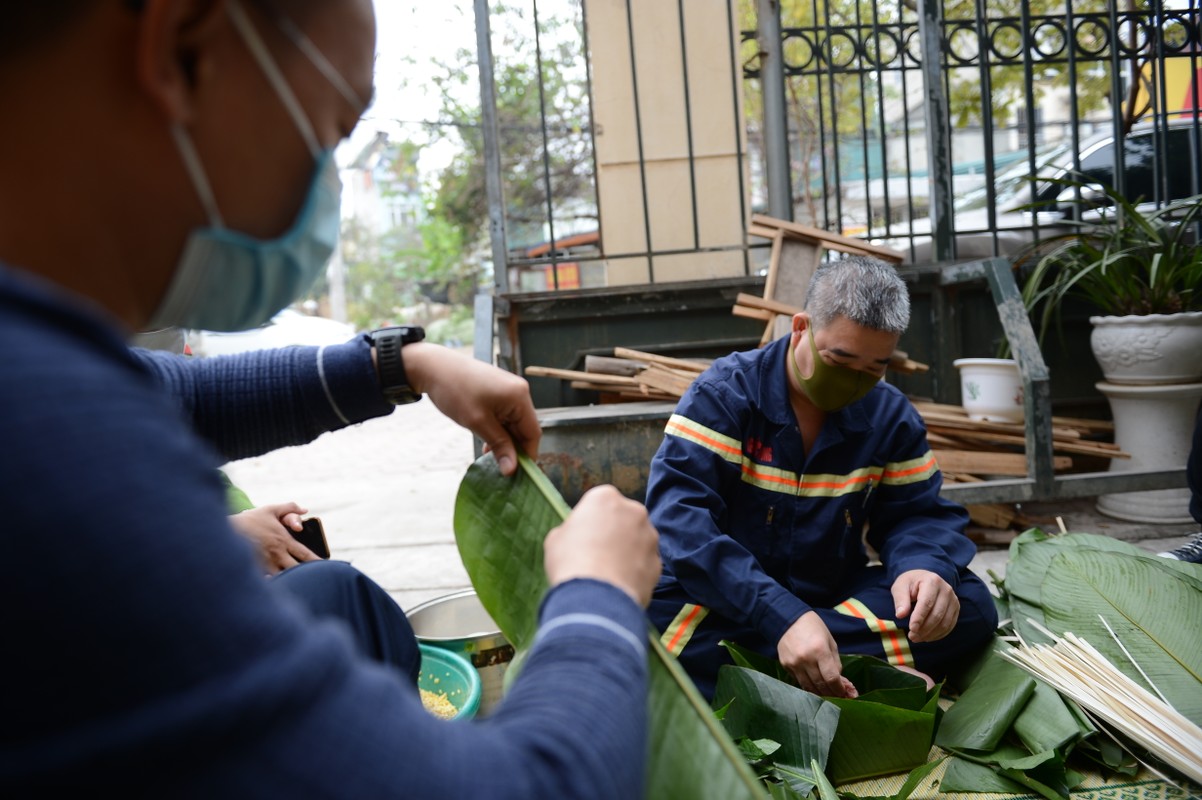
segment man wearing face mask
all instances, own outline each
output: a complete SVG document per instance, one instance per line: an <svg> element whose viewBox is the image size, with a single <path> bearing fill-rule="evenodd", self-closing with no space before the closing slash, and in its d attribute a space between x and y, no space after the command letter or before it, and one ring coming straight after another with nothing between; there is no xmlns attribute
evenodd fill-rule
<svg viewBox="0 0 1202 800"><path fill-rule="evenodd" d="M200 360L128 349L134 331L172 326L230 330L258 325L296 298L322 269L337 239L339 191L331 148L353 128L371 93L375 31L371 0L40 0L7 5L0 34L0 175L0 503L5 513L3 560L5 657L0 668L0 796L17 797L95 793L163 797L463 797L486 785L492 797L639 797L646 740L645 606L660 569L655 534L642 507L604 486L590 492L544 545L549 586L539 635L507 697L484 724L449 724L426 713L410 680L359 655L345 625L316 618L260 574L248 544L231 529L218 464L310 440L427 396L443 413L478 434L510 474L519 448L535 455L541 434L524 380L423 341L420 328L387 328L342 344ZM347 565L330 565L353 581L367 581ZM327 570L324 563L295 568L301 577Z"/></svg>
<svg viewBox="0 0 1202 800"><path fill-rule="evenodd" d="M964 509L940 498L941 476L927 443L923 422L902 393L880 380L909 319L908 289L891 265L859 256L820 266L811 281L804 312L793 317L791 333L762 349L721 358L697 379L678 405L651 466L646 505L660 534L664 572L649 609L665 643L706 695L712 695L719 667L731 661L719 642L729 639L782 662L804 688L824 696L853 697L856 689L841 674L839 653L875 655L902 669L933 676L989 641L998 619L987 587L966 568L976 549L963 533L968 518ZM869 566L864 531L882 564Z"/></svg>

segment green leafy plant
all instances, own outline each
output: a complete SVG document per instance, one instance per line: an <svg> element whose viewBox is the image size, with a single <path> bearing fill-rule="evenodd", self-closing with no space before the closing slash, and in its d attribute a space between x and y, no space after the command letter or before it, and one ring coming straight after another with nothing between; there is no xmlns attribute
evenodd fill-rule
<svg viewBox="0 0 1202 800"><path fill-rule="evenodd" d="M1202 195L1186 198L1146 212L1110 188L1073 179L1057 178L1036 178L1041 182L1055 183L1084 194L1103 192L1109 204L1090 219L1061 221L1072 230L1031 245L1019 259L1020 264L1033 258L1039 259L1023 284L1023 298L1028 311L1039 316L1038 330L1041 341L1069 296L1085 300L1107 315L1169 314L1202 309L1202 249L1193 242L1202 216ZM1026 210L1039 211L1039 206L1029 206Z"/></svg>

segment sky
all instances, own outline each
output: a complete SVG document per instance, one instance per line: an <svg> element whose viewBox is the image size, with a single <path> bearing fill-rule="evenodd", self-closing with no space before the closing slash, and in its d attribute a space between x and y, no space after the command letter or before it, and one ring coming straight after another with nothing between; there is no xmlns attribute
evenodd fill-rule
<svg viewBox="0 0 1202 800"><path fill-rule="evenodd" d="M449 59L460 48L475 50L475 34L473 4L468 0L374 0L378 28L375 80L376 95L374 103L364 116L350 139L339 148L338 160L345 164L381 130L395 136L421 136L421 127L401 124L438 120L438 97L431 80L433 73L432 58ZM423 154L420 167L428 176L449 162L454 148L446 142L432 145Z"/></svg>

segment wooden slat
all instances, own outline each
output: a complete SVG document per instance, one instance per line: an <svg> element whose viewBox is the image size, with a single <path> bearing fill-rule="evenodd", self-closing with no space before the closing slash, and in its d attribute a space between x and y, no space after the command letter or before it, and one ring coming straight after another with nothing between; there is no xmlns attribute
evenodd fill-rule
<svg viewBox="0 0 1202 800"><path fill-rule="evenodd" d="M1006 530L1014 523L1018 516L1016 510L1011 506L1003 504L971 504L966 506L971 520L974 524L983 527L1000 530Z"/></svg>
<svg viewBox="0 0 1202 800"><path fill-rule="evenodd" d="M614 347L614 357L628 358L646 362L650 364L656 364L698 373L705 371L710 364L691 360L675 358L631 349L623 347Z"/></svg>
<svg viewBox="0 0 1202 800"><path fill-rule="evenodd" d="M1023 424L979 421L936 412L928 412L921 415L928 426L937 425L944 429L949 428L967 430L974 430L1021 435L1025 434ZM1080 431L1071 428L1059 427L1052 427L1053 439L1081 439Z"/></svg>
<svg viewBox="0 0 1202 800"><path fill-rule="evenodd" d="M1102 420L1057 416L1052 416L1053 425L1076 428L1084 431L1103 432L1110 432L1114 430L1113 422ZM962 406L936 403L925 401L912 401L912 403L921 413L927 410L955 415L967 419L967 413Z"/></svg>
<svg viewBox="0 0 1202 800"><path fill-rule="evenodd" d="M736 300L737 305L764 310L779 314L791 316L803 310L801 308L773 300L760 297L746 293L738 293Z"/></svg>
<svg viewBox="0 0 1202 800"><path fill-rule="evenodd" d="M756 213L752 218L752 226L779 229L787 235L804 240L820 243L826 248L852 254L872 255L893 264L900 264L904 259L904 255L898 251L871 244L863 240L857 239L810 226L778 219Z"/></svg>
<svg viewBox="0 0 1202 800"><path fill-rule="evenodd" d="M974 450L956 450L934 449L933 453L942 471L955 474L1025 476L1028 472L1026 454L986 452ZM1067 456L1053 456L1053 467L1057 470L1069 469L1072 465L1072 459Z"/></svg>
<svg viewBox="0 0 1202 800"><path fill-rule="evenodd" d="M1104 446L1103 443L1087 442L1074 442L1059 440L1053 440L1053 450L1061 452L1095 455L1108 458L1130 458L1130 454ZM950 429L951 434L962 439L1002 444L1013 444L1019 446L1025 446L1025 436L970 430ZM939 432L944 432L939 426L930 424L929 428Z"/></svg>
<svg viewBox="0 0 1202 800"><path fill-rule="evenodd" d="M594 382L598 376L594 373L537 366L528 366L524 371L525 375L533 377L551 377L569 381L576 380ZM631 387L639 386L639 382L636 378L612 375L605 375L603 381L608 384L619 385Z"/></svg>
<svg viewBox="0 0 1202 800"><path fill-rule="evenodd" d="M783 234L779 229L758 225L753 223L749 226L747 231L749 235L769 239L775 239Z"/></svg>
<svg viewBox="0 0 1202 800"><path fill-rule="evenodd" d="M646 387L608 383L601 379L594 381L573 380L568 383L570 387L576 389L616 393L628 391L640 391Z"/></svg>
<svg viewBox="0 0 1202 800"><path fill-rule="evenodd" d="M637 377L639 382L655 390L678 397L682 396L688 389L693 379L680 377L658 364L653 364Z"/></svg>
<svg viewBox="0 0 1202 800"><path fill-rule="evenodd" d="M592 355L586 355L585 360L585 372L632 377L636 375L647 367L646 363L629 359Z"/></svg>
<svg viewBox="0 0 1202 800"><path fill-rule="evenodd" d="M769 311L764 310L741 305L736 305L732 307L732 315L769 322L774 318L775 314Z"/></svg>
<svg viewBox="0 0 1202 800"><path fill-rule="evenodd" d="M929 365L910 359L905 356L895 352L891 358L888 365L888 369L905 374L913 374L917 372L925 372L929 371Z"/></svg>

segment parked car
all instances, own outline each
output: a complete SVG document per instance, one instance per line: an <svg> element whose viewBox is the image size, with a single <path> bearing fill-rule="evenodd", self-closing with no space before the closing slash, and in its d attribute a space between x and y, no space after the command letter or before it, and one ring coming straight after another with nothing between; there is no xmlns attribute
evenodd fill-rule
<svg viewBox="0 0 1202 800"><path fill-rule="evenodd" d="M192 351L199 356L219 356L257 350L299 345L311 345L315 346L344 343L357 333L352 325L326 318L308 315L289 307L280 312L263 326L246 331L227 333L223 332L197 331L191 332L188 338Z"/></svg>
<svg viewBox="0 0 1202 800"><path fill-rule="evenodd" d="M1092 214L1107 201L1102 190L1078 192L1054 182L1033 180L1031 176L1074 180L1115 188L1115 136L1108 132L1086 138L1080 145L1079 167L1074 167L1071 139L1040 147L1035 154L1033 172L1029 159L1018 160L996 174L993 183L994 220L990 221L988 186L980 186L958 197L953 206L958 258L993 256L995 242L1000 255L1015 255L1033 240L1035 224L1054 233L1066 230L1058 223ZM1124 138L1124 195L1133 202L1149 203L1183 199L1196 193L1190 170L1199 170L1198 182L1202 185L1202 168L1195 143L1202 134L1189 119L1155 127L1148 125L1137 126ZM929 220L913 220L913 255L910 251L910 237L901 235L873 240L906 253L914 263L927 263L933 260ZM1157 190L1157 175L1167 174L1167 193ZM892 226L895 232L910 234L910 224ZM1038 216L1027 207L1033 204L1040 206Z"/></svg>

